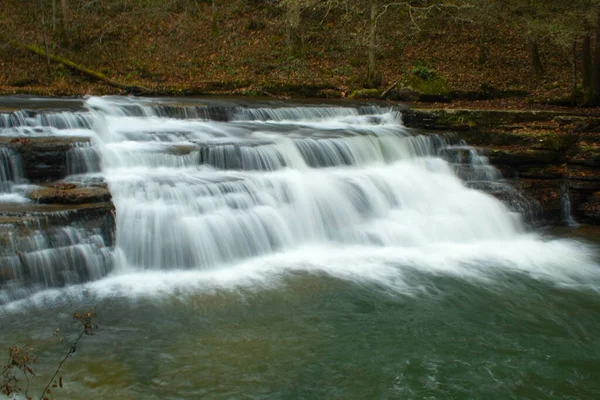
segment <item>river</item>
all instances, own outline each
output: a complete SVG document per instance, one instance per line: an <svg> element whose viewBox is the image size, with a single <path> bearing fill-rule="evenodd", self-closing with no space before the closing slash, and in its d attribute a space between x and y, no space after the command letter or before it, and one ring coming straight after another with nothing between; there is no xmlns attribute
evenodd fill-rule
<svg viewBox="0 0 600 400"><path fill-rule="evenodd" d="M72 340L78 332L70 314L94 307L99 327L92 336L86 336L61 371L65 388L53 390L55 398L196 399L600 399L600 273L597 229L586 227L551 229L531 223L527 217L476 188L481 183L503 185L501 177L474 148L439 135L423 135L402 126L401 110L383 105L292 103L202 99L140 99L120 97L91 97L84 100L3 99L0 106L13 109L2 114L0 136L89 136L94 147L78 149L73 172L79 182L102 179L108 182L116 208L117 236L109 267L99 266L95 247L77 248L87 269L101 268L80 276L81 282L64 286L20 287L26 295L8 297L0 307L0 349L18 343L33 348L38 356L30 392L39 393L69 347L51 334L57 328ZM22 195L29 185L16 182L4 185L4 202L28 202ZM57 267L47 248L37 259L52 274Z"/></svg>

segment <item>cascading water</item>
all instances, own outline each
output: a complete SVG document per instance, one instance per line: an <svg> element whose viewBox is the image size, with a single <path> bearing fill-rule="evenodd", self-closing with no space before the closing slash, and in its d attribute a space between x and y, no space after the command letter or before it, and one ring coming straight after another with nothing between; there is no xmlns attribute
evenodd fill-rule
<svg viewBox="0 0 600 400"><path fill-rule="evenodd" d="M498 173L477 150L460 141L435 135L415 135L402 125L400 112L385 107L287 106L254 108L235 105L168 105L126 98L88 98L85 111L49 113L25 111L2 115L3 135L87 136L92 142L75 145L67 154L67 170L80 182L98 180L100 173L108 182L117 211L116 250L120 257L109 257L97 231L84 236L53 232L72 241L40 240L38 246L25 246L37 256L17 256L9 250L6 255L14 265L10 277L23 277L18 267L36 271L20 281L51 286L95 280L114 270L117 275L143 270L168 271L187 269L204 271L234 268L230 265L298 252L343 251L393 251L409 264L423 262L435 251L438 255L467 263L482 257L504 258L502 247L509 247L528 239L534 247L553 247L526 233L523 221L526 201L514 194ZM495 198L476 189L484 189L491 192L510 191L509 208ZM83 256L65 256L64 245L76 247Z"/></svg>
<svg viewBox="0 0 600 400"><path fill-rule="evenodd" d="M96 125L103 161L103 171L110 185L118 212L117 243L130 267L149 269L210 268L256 256L281 252L307 245L324 244L335 246L397 246L410 248L439 243L457 243L509 238L522 230L518 215L510 212L498 201L482 193L465 188L447 163L436 157L442 141L426 136L413 136L402 126L398 112L379 107L359 108L323 107L267 109L233 109L229 121L194 120L182 121L152 115L152 109L143 109L144 118L128 116L126 110L100 99L91 99L89 105L96 117ZM474 166L492 170L490 165Z"/></svg>
<svg viewBox="0 0 600 400"><path fill-rule="evenodd" d="M23 179L23 173L20 156L11 149L0 147L0 195L11 192L14 185L20 183Z"/></svg>

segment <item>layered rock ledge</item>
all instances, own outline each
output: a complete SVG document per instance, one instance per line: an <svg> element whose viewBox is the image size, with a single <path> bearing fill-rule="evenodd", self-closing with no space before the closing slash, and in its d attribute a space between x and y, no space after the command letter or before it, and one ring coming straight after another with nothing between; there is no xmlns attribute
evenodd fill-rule
<svg viewBox="0 0 600 400"><path fill-rule="evenodd" d="M0 293L0 305L5 298L19 297L10 291L20 291L21 284L58 286L84 281L91 277L103 275L112 269L112 249L115 243L116 220L115 209L109 189L101 178L80 180L69 178L69 153L73 148L90 146L89 139L77 137L29 137L18 138L2 137L0 141L0 148L7 148L19 157L19 167L3 165L4 169L20 169L19 174L8 177L17 181L5 183L4 187L12 188L12 193L22 198L16 202L0 201Z"/></svg>
<svg viewBox="0 0 600 400"><path fill-rule="evenodd" d="M538 202L542 206L544 219L551 223L564 223L569 212L579 222L600 224L600 117L554 111L524 111L448 109L414 109L402 110L404 125L427 132L451 132L472 145L482 149L492 165L496 166L510 183Z"/></svg>

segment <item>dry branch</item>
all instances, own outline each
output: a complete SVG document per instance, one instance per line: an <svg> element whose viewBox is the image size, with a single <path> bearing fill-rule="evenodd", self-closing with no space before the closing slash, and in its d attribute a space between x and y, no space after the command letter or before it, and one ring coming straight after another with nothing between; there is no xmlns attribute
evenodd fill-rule
<svg viewBox="0 0 600 400"><path fill-rule="evenodd" d="M382 93L380 97L382 98L386 98L390 91L396 87L398 83L398 81L396 81Z"/></svg>

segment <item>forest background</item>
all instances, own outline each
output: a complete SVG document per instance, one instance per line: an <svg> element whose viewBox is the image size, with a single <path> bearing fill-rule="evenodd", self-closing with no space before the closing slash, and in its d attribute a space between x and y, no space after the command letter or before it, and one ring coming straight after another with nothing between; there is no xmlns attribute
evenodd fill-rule
<svg viewBox="0 0 600 400"><path fill-rule="evenodd" d="M600 98L600 0L413 0L402 2L377 0L111 0L6 0L0 11L0 94L77 95L119 93L140 91L160 95L189 95L211 93L282 96L289 95L348 97L357 89L374 87L377 91L365 91L367 97L376 97L396 83L395 88L414 87L413 76L426 81L441 81L432 90L443 95L432 99L467 99L518 98L527 103L595 105ZM93 76L60 61L65 60L123 86L109 85Z"/></svg>

